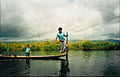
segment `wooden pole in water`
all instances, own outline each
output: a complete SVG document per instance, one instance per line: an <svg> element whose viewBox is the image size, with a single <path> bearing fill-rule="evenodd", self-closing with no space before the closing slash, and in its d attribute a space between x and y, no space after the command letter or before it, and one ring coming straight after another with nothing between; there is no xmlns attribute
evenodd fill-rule
<svg viewBox="0 0 120 77"><path fill-rule="evenodd" d="M68 59L68 36L66 38L66 59ZM66 35L68 35L68 31L67 33L66 31Z"/></svg>

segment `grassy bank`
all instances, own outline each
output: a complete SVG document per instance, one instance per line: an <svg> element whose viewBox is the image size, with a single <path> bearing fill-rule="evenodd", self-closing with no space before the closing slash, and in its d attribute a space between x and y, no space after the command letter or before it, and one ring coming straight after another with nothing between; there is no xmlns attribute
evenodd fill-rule
<svg viewBox="0 0 120 77"><path fill-rule="evenodd" d="M30 47L32 51L59 51L60 43L58 40L55 47L55 45L54 42L50 41L40 41L38 42L24 43L15 42L13 43L5 43L1 42L0 45L0 51L8 51L6 50L13 51L25 51L25 46L28 44L30 44ZM120 43L116 43L110 42L106 40L105 42L93 42L89 40L82 40L84 41L76 42L70 42L68 43L69 47L69 50L100 50L98 49L107 50L120 50Z"/></svg>

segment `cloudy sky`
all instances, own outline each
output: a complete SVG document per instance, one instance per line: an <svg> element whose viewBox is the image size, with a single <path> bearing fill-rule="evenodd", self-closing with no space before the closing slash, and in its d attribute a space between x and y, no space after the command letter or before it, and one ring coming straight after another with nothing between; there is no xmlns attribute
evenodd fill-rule
<svg viewBox="0 0 120 77"><path fill-rule="evenodd" d="M39 40L54 39L56 35L57 31L57 29L59 26L63 27L63 31L65 32L69 32L69 38L70 40L81 39L79 40L87 38L91 40L95 40L112 39L119 39L120 37L120 30L119 32L120 24L120 15L119 0L1 0L1 23L0 40Z"/></svg>

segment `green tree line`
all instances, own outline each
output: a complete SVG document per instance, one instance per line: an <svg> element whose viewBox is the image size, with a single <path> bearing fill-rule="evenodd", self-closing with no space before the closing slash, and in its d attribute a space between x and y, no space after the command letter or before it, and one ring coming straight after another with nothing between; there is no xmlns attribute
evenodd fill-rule
<svg viewBox="0 0 120 77"><path fill-rule="evenodd" d="M57 41L56 46L53 41L40 41L38 42L24 43L15 42L13 43L5 43L1 42L0 45L0 51L9 51L7 50L12 51L25 51L25 47L28 43L30 46L31 51L59 51L60 47L60 43L61 42ZM106 50L120 50L120 43L113 43L106 40L105 42L93 42L89 40L82 40L84 41L76 42L69 42L68 45L69 50L96 50L100 49L101 51L101 49Z"/></svg>

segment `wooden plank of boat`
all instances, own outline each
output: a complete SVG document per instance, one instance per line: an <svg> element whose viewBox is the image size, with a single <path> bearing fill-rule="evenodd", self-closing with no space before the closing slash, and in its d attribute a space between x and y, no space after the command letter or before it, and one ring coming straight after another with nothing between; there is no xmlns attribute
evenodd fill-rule
<svg viewBox="0 0 120 77"><path fill-rule="evenodd" d="M24 56L15 56L17 57L13 56L0 56L0 59L44 59L53 58L57 58L62 57L67 55L49 55L47 56L32 56L28 57Z"/></svg>

